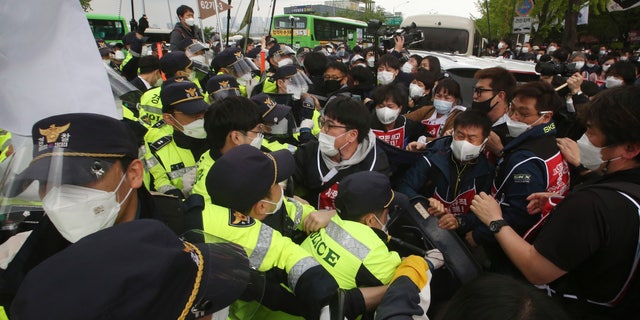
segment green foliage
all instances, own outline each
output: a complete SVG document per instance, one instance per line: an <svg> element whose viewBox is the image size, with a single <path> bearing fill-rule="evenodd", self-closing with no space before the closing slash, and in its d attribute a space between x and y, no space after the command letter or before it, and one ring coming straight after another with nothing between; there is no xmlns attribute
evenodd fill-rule
<svg viewBox="0 0 640 320"><path fill-rule="evenodd" d="M84 11L87 12L91 10L91 8L90 4L91 0L80 0L80 3Z"/></svg>

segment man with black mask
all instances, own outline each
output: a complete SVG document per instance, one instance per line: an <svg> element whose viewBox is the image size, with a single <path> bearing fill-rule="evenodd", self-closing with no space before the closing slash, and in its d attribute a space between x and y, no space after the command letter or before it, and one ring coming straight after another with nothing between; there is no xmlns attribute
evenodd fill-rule
<svg viewBox="0 0 640 320"><path fill-rule="evenodd" d="M507 113L509 103L513 97L512 94L516 87L516 81L512 74L505 69L500 67L495 67L478 70L473 77L478 81L473 88L473 101L471 105L471 109L486 113L492 123L492 131L488 138L485 149L490 153L489 159L492 160L501 157L503 146L513 139L510 135L506 125Z"/></svg>

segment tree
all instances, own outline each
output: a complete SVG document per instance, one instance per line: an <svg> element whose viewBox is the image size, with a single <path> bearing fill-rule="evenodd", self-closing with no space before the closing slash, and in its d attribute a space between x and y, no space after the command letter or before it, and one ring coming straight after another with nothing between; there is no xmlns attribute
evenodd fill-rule
<svg viewBox="0 0 640 320"><path fill-rule="evenodd" d="M80 0L80 3L84 11L87 12L91 10L91 8L90 4L91 0Z"/></svg>

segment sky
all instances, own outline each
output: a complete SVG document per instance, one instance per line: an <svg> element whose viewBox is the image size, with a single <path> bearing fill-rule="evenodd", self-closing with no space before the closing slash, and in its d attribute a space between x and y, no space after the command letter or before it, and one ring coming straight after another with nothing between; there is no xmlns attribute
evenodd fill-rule
<svg viewBox="0 0 640 320"><path fill-rule="evenodd" d="M481 16L475 6L475 0L377 0L375 5L382 6L387 11L402 12L403 16L426 13L455 15L465 17L472 15L476 17ZM185 4L195 9L197 5L197 0L134 0L134 9L136 21L142 16L144 6L151 27L166 28L171 18L176 22L175 11L178 6ZM122 14L128 21L131 17L131 0L91 0L92 13L109 14ZM239 23L242 19L250 0L232 0L232 7L231 12L232 26L235 19ZM272 0L257 0L253 17L270 17ZM276 14L284 14L284 7L300 5L300 0L276 0ZM205 26L215 26L216 22L215 16L202 21ZM322 0L312 0L303 4L324 4ZM224 22L226 21L226 13L223 12Z"/></svg>

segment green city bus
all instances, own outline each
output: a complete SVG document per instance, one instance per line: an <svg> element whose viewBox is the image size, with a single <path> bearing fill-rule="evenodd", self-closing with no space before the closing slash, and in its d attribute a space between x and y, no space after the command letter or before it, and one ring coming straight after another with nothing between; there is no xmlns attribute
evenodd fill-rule
<svg viewBox="0 0 640 320"><path fill-rule="evenodd" d="M352 47L365 38L366 34L367 23L361 21L340 17L325 17L303 14L285 14L273 16L271 36L278 40L278 43L283 43L291 45L295 48L306 47L313 47L331 42L337 43L344 42ZM294 20L292 27L291 20L292 16ZM293 45L291 36L293 30Z"/></svg>
<svg viewBox="0 0 640 320"><path fill-rule="evenodd" d="M128 33L128 27L126 21L123 16L87 13L86 16L95 39L101 38L105 40L106 43L116 42L120 42L125 34Z"/></svg>

